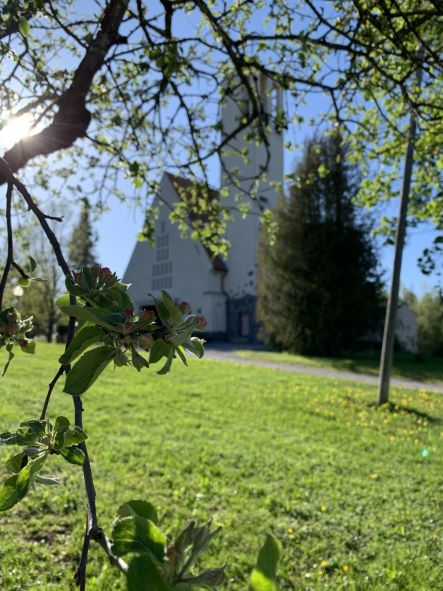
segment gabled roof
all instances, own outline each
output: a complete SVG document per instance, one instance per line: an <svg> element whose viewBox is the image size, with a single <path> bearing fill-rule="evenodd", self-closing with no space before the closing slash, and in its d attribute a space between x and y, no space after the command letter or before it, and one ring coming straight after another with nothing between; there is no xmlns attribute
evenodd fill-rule
<svg viewBox="0 0 443 591"><path fill-rule="evenodd" d="M187 194L191 199L194 195L190 194L197 186L195 181L178 176L168 172L165 173L175 190L177 195L178 199L183 200L187 198ZM222 258L218 255L214 256L206 245L202 244L202 245L210 260L214 271L223 272L227 272L227 267ZM191 224L196 224L207 220L207 216L206 212L197 212L191 207L188 212L189 220ZM220 201L220 196L219 191L208 187L205 191L205 197L211 201Z"/></svg>

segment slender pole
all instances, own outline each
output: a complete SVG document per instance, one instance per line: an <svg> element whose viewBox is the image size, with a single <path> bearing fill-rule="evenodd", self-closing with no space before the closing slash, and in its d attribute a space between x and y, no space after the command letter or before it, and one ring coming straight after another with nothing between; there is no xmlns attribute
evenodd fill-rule
<svg viewBox="0 0 443 591"><path fill-rule="evenodd" d="M388 402L389 398L390 374L391 370L395 336L395 327L398 304L402 258L406 231L406 222L414 155L414 147L417 128L416 114L414 110L410 117L402 187L399 211L396 230L392 279L390 291L388 299L384 329L380 366L380 373L378 399L378 404L380 405ZM422 70L420 66L417 72L417 87L421 85ZM423 54L421 49L419 55Z"/></svg>

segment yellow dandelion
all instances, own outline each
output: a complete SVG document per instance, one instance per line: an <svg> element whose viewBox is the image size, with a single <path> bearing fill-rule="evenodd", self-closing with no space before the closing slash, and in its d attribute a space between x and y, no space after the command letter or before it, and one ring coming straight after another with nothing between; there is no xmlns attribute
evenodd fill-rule
<svg viewBox="0 0 443 591"><path fill-rule="evenodd" d="M287 529L287 533L289 534L293 534L294 533L294 529L290 527L290 528Z"/></svg>
<svg viewBox="0 0 443 591"><path fill-rule="evenodd" d="M349 565L345 564L346 565L343 565L342 569L344 573L348 573L350 569L349 570Z"/></svg>
<svg viewBox="0 0 443 591"><path fill-rule="evenodd" d="M378 480L379 477L377 473L371 473L370 475L370 479L373 480Z"/></svg>
<svg viewBox="0 0 443 591"><path fill-rule="evenodd" d="M327 506L325 505L321 505L320 507L320 511L322 512L326 512L327 510Z"/></svg>
<svg viewBox="0 0 443 591"><path fill-rule="evenodd" d="M321 562L321 566L322 568L326 568L329 564L327 560L322 560Z"/></svg>

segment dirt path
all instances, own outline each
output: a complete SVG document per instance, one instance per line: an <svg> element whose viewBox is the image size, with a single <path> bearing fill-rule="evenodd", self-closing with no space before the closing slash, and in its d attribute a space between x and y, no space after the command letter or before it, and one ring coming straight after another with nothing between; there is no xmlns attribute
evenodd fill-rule
<svg viewBox="0 0 443 591"><path fill-rule="evenodd" d="M208 347L205 352L205 357L213 360L238 363L244 365L251 365L271 368L294 373L300 373L369 384L374 385L378 385L378 377L371 375L331 369L327 368L319 368L289 363L282 363L270 361L245 359L238 356L234 350L220 350ZM418 389L436 392L443 393L443 385L431 384L400 378L392 378L391 381L392 386L410 389Z"/></svg>

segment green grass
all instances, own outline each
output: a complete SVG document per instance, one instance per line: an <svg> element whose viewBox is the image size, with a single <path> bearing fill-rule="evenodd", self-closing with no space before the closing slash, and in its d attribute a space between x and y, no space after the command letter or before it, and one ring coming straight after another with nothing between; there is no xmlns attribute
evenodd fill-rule
<svg viewBox="0 0 443 591"><path fill-rule="evenodd" d="M313 357L298 355L286 352L263 351L257 350L240 350L235 352L240 358L264 361L299 364L308 367L331 369L373 375L378 375L380 354L376 352L366 352L349 357L337 358ZM428 383L443 382L443 358L429 356L421 359L411 354L396 353L393 366L393 376Z"/></svg>
<svg viewBox="0 0 443 591"><path fill-rule="evenodd" d="M443 418L443 395L394 389L391 397L396 407L378 409L372 405L375 388L263 368L196 360L188 370L176 365L171 376L158 376L150 370L138 374L130 368L110 369L83 398L101 524L109 534L117 505L132 498L148 498L161 510L165 530L176 532L187 520L211 517L224 525L224 533L207 563L227 563L229 590L246 590L245 574L249 572L266 531L272 530L283 543L280 591L301 590L442 591L441 509ZM52 473L65 478L65 485L57 488L39 487L11 511L0 516L0 590L74 590L72 575L78 559L84 525L84 495L81 484L81 469L51 458ZM18 354L7 375L0 383L1 431L13 428L21 420L38 416L60 347L40 345L34 357ZM92 548L88 591L123 591L123 578L108 566L100 548ZM72 400L59 389L55 392L49 415L72 414Z"/></svg>

